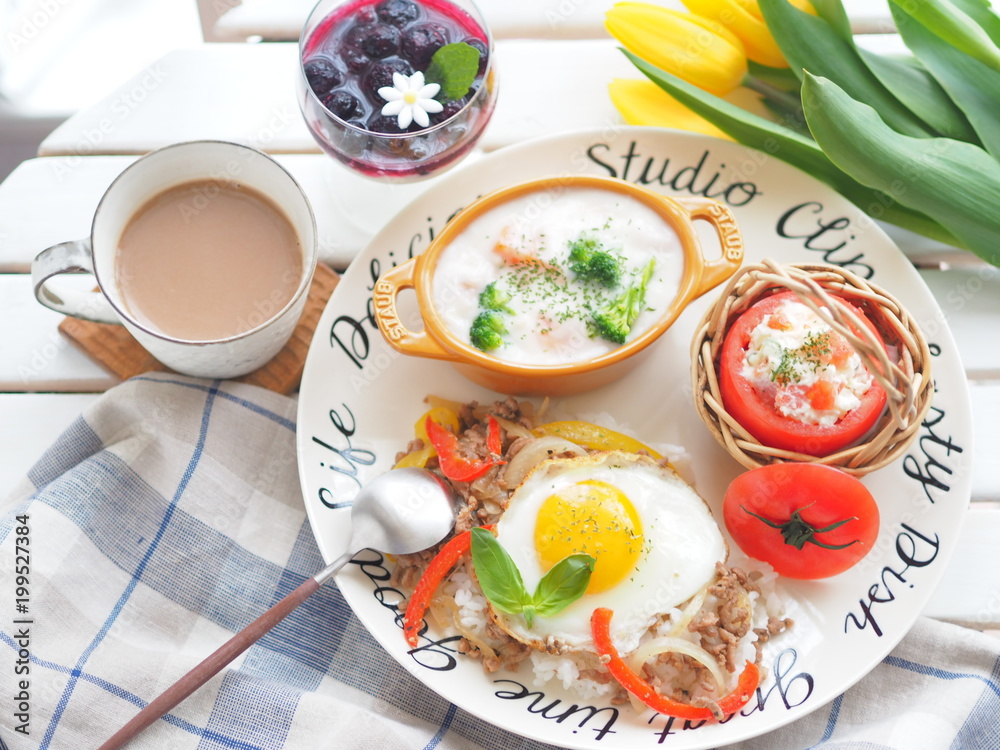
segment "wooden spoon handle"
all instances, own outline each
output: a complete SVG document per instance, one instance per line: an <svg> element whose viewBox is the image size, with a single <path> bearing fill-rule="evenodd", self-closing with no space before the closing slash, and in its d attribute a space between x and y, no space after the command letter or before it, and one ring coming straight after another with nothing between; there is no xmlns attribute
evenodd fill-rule
<svg viewBox="0 0 1000 750"><path fill-rule="evenodd" d="M124 745L181 702L268 632L300 604L319 589L320 581L316 577L308 579L215 651L150 703L101 746L98 750L116 750Z"/></svg>

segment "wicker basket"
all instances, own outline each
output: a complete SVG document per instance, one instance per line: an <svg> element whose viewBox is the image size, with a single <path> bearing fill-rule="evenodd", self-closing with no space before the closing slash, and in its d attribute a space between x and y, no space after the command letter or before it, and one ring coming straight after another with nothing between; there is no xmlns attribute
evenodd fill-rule
<svg viewBox="0 0 1000 750"><path fill-rule="evenodd" d="M885 291L843 269L826 264L781 265L767 259L760 264L745 266L731 278L718 301L705 313L692 342L692 376L696 409L717 440L744 466L752 468L772 463L789 461L827 464L859 476L886 466L906 452L930 406L933 390L930 369L930 355L925 337L900 303ZM789 290L850 342L872 374L886 391L888 406L865 441L823 457L764 446L749 434L723 407L715 365L727 330L738 316L764 295ZM887 341L899 351L895 362L891 362L882 346L849 308L830 296L830 291L846 298L862 310Z"/></svg>

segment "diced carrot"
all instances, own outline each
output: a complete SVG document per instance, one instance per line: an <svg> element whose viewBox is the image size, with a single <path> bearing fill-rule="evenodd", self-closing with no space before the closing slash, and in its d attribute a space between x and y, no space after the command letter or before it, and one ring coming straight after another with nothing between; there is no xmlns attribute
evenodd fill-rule
<svg viewBox="0 0 1000 750"><path fill-rule="evenodd" d="M836 400L837 391L837 387L829 381L824 379L819 379L809 388L806 394L812 408L818 411L826 411L834 409Z"/></svg>

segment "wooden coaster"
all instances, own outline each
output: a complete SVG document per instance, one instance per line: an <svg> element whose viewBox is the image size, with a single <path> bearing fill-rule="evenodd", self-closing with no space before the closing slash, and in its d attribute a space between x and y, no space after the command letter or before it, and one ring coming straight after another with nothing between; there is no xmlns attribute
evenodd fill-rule
<svg viewBox="0 0 1000 750"><path fill-rule="evenodd" d="M304 367L305 358L316 326L330 296L339 280L339 275L321 262L316 269L303 312L298 324L287 344L272 360L257 370L232 380L261 386L283 394L289 394L298 387ZM150 371L171 371L146 351L123 326L91 322L67 316L57 328L93 359L123 380Z"/></svg>

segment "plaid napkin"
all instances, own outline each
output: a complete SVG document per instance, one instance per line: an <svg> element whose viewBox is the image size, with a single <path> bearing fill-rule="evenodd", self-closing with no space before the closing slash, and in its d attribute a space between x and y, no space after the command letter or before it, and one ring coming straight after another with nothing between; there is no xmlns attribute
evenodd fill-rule
<svg viewBox="0 0 1000 750"><path fill-rule="evenodd" d="M295 401L256 387L159 374L139 377L114 388L87 410L33 466L22 484L0 508L0 747L81 750L95 747L209 653L324 565L304 514L295 464ZM334 584L329 583L242 657L134 742L133 748L203 749L350 748L544 748L479 720L438 697L396 664L357 621ZM924 619L869 676L836 700L786 728L734 747L773 750L785 748L1000 748L1000 641L980 633Z"/></svg>

